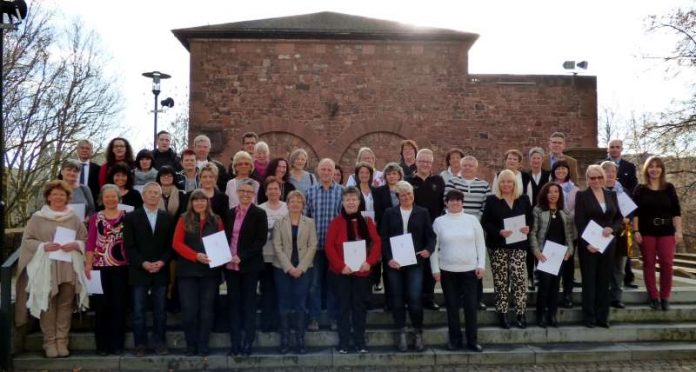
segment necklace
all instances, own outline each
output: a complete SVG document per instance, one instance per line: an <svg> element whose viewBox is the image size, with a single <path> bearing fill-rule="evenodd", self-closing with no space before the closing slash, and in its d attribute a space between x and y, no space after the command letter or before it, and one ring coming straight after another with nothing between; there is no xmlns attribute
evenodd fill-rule
<svg viewBox="0 0 696 372"><path fill-rule="evenodd" d="M556 218L557 210L558 209L550 209L551 218L555 219Z"/></svg>

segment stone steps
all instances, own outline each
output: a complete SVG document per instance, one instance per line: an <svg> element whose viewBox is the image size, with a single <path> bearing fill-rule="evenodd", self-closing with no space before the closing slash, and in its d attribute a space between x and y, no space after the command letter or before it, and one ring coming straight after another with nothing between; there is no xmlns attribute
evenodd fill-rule
<svg viewBox="0 0 696 372"><path fill-rule="evenodd" d="M696 322L685 323L614 323L610 329L598 328L589 329L579 325L565 325L558 328L541 328L530 324L526 329L513 329L505 330L495 326L480 326L478 334L480 343L485 345L498 344L533 344L583 342L589 343L604 342L665 341L685 341L696 340ZM392 328L381 328L371 327L366 332L366 339L368 347L395 346L399 331ZM326 330L306 333L306 343L308 347L323 348L330 348L338 344L337 332ZM94 350L95 341L92 333L70 333L70 349L77 351L89 351ZM429 327L424 330L424 340L427 345L445 345L448 338L447 327ZM279 346L279 335L275 332L258 332L254 346L261 348L272 348ZM210 348L223 350L230 349L229 333L213 332L210 338ZM168 347L177 350L186 347L183 331L171 331L166 334ZM26 337L25 344L25 351L42 351L42 334L35 333ZM132 332L126 334L126 349L133 349Z"/></svg>
<svg viewBox="0 0 696 372"><path fill-rule="evenodd" d="M452 352L437 346L420 353L411 352L403 353L394 352L391 348L372 348L368 354L339 354L332 349L311 350L307 355L278 355L269 350L262 350L247 358L228 357L223 351L215 351L208 357L186 357L182 355L150 356L139 358L131 355L100 357L87 353L74 353L70 358L47 360L39 353L27 353L14 358L14 368L18 371L41 370L61 371L120 370L146 370L151 371L257 369L261 368L278 369L296 369L329 370L349 367L390 368L428 366L454 366L461 367L491 364L517 366L529 366L550 363L585 363L589 362L693 359L696 352L696 345L692 342L599 342L595 343L554 343L539 345L511 344L484 345L484 352L478 353L458 351Z"/></svg>

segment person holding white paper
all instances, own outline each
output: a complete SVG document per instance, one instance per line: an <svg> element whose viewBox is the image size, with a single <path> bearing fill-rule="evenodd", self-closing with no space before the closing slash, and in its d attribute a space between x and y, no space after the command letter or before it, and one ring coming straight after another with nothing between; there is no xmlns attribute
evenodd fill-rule
<svg viewBox="0 0 696 372"><path fill-rule="evenodd" d="M355 350L360 353L366 353L365 334L367 300L370 293L369 269L379 261L381 252L381 242L375 226L371 219L362 217L359 211L360 197L360 189L351 186L344 189L342 196L342 204L341 213L331 221L327 233L325 251L328 260L330 272L333 276L336 289L339 311L337 320L339 337L338 353L344 354L348 352L351 339ZM343 252L343 243L364 240L366 248L366 259L358 271L353 271L345 262Z"/></svg>
<svg viewBox="0 0 696 372"><path fill-rule="evenodd" d="M359 161L356 165L349 181L352 179L354 184L357 179L357 186L361 192L360 205L359 209L367 218L370 214L377 227L375 216L375 193L377 185L373 183L377 171L373 167L370 163ZM375 291L381 290L382 263L381 261L372 267L370 280ZM374 164L374 153L371 156ZM369 150L366 154L372 151L367 148L362 148Z"/></svg>
<svg viewBox="0 0 696 372"><path fill-rule="evenodd" d="M496 298L496 310L498 314L501 327L505 329L510 328L510 322L508 318L509 304L509 297L512 296L516 318L514 325L520 328L526 328L527 277L526 270L526 253L529 248L529 239L507 245L506 238L512 235L513 231L504 229L504 219L523 215L527 224L519 229L520 234L528 235L532 221L532 209L527 196L522 194L522 190L518 186L516 174L507 169L500 172L497 178L497 193L487 198L481 220L486 236L487 247L491 250L491 260Z"/></svg>
<svg viewBox="0 0 696 372"><path fill-rule="evenodd" d="M84 204L85 218L88 219L95 211L94 196L88 186L82 185L79 182L79 178L81 165L77 160L71 159L66 159L62 164L59 178L66 182L71 186L73 191L72 196L69 202L71 204Z"/></svg>
<svg viewBox="0 0 696 372"><path fill-rule="evenodd" d="M84 251L87 232L83 223L67 206L72 194L73 188L65 182L60 180L47 183L42 194L46 205L32 215L25 228L20 249L20 255L17 272L15 312L17 327L27 323L27 310L38 319L43 335L43 349L47 358L65 357L69 356L68 341L73 309L85 310L88 306L88 301L84 271ZM76 240L62 245L53 242L58 226L76 231ZM58 250L71 253L71 262L52 260L47 257L49 253ZM78 300L76 304L76 293Z"/></svg>
<svg viewBox="0 0 696 372"><path fill-rule="evenodd" d="M544 262L548 259L543 252L546 241L550 241L565 246L567 250L564 257L565 262L573 257L573 243L576 234L573 220L564 209L564 195L561 186L555 183L546 183L539 192L537 203L533 210L534 221L530 235L530 243L533 253L539 262ZM557 313L560 279L560 267L559 272L557 276L537 269L536 273L539 283L536 306L537 325L545 329L547 325L558 327Z"/></svg>
<svg viewBox="0 0 696 372"><path fill-rule="evenodd" d="M118 208L121 198L120 188L113 184L106 184L101 188L100 203L104 209L93 215L88 224L88 234L85 273L90 279L92 270L99 270L102 282L103 294L92 294L90 298L92 308L95 312L95 326L94 330L97 353L101 356L112 354L119 355L123 353L125 338L125 321L127 310L127 302L123 300L129 295L128 280L128 261L123 240L123 221L126 213ZM120 169L118 164L111 169Z"/></svg>
<svg viewBox="0 0 696 372"><path fill-rule="evenodd" d="M615 245L616 239L613 239L602 253L594 246L588 243L583 238L578 240L578 252L581 264L583 321L586 327L592 328L598 325L605 328L609 328L609 287L615 252ZM590 187L577 193L575 207L575 222L577 231L581 235L591 220L603 227L602 235L607 238L620 232L622 216L619 212L616 194L604 189L606 176L600 165L590 165L586 172L586 178Z"/></svg>
<svg viewBox="0 0 696 372"><path fill-rule="evenodd" d="M385 262L391 297L392 310L395 326L401 330L397 347L399 351L404 352L408 351L406 320L406 304L408 304L408 310L411 323L415 331L415 349L422 352L425 348L422 335L423 323L423 309L422 290L423 266L427 263L424 259L429 258L435 247L436 237L433 231L428 210L414 204L413 186L405 181L398 181L395 187L395 191L399 199L399 205L388 209L384 213L380 227ZM403 235L411 233L414 251L410 253L416 256L417 263L413 265L403 266L394 258L390 238Z"/></svg>
<svg viewBox="0 0 696 372"><path fill-rule="evenodd" d="M551 169L551 181L560 185L563 192L564 202L564 211L572 218L574 218L575 208L575 201L576 195L579 189L571 178L571 170L572 166L565 160L558 160L553 165ZM560 274L562 281L563 293L563 297L561 301L561 306L565 308L573 308L573 303L572 298L573 288L577 285L574 278L575 272L575 257L570 257L567 261L563 261Z"/></svg>
<svg viewBox="0 0 696 372"><path fill-rule="evenodd" d="M615 254L610 285L610 306L617 308L625 308L622 299L625 269L628 258L628 249L633 240L630 221L634 213L633 211L625 216L622 215L622 231L617 237ZM605 184L606 189L616 193L619 204L619 211L621 212L620 197L627 197L630 201L630 192L626 193L623 186L617 179L618 167L614 161L603 161L600 165L605 172L606 179Z"/></svg>
<svg viewBox="0 0 696 372"><path fill-rule="evenodd" d="M221 218L213 213L210 200L203 190L197 189L191 192L188 202L187 210L178 220L175 230L172 245L178 256L177 261L177 278L183 318L183 325L186 344L186 356L192 356L198 354L204 356L209 355L209 337L213 326L214 316L214 302L218 289L222 269L209 267L210 260L206 254L202 238L224 230Z"/></svg>
<svg viewBox="0 0 696 372"><path fill-rule="evenodd" d="M478 279L483 278L485 271L486 249L483 229L476 217L463 212L464 194L457 190L450 190L445 197L447 213L435 219L433 229L437 236L437 244L430 261L434 279L441 283L447 306L447 313L449 333L449 341L447 345L449 350L456 350L464 347L459 316L460 302L463 302L466 334L466 348L471 351L478 352L484 351L477 341L477 310L478 304L477 285Z"/></svg>

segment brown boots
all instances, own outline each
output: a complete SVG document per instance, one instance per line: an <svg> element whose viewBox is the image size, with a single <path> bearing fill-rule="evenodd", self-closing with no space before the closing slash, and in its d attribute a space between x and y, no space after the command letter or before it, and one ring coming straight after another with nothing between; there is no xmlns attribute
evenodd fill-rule
<svg viewBox="0 0 696 372"><path fill-rule="evenodd" d="M39 320L44 339L43 347L47 358L66 357L70 355L68 347L68 336L71 325L75 287L68 283L64 283L59 286L58 294L50 299L47 311L42 312Z"/></svg>

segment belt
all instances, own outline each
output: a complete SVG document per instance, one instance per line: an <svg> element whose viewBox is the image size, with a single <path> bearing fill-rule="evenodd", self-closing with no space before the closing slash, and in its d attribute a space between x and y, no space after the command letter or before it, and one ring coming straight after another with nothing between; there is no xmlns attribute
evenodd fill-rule
<svg viewBox="0 0 696 372"><path fill-rule="evenodd" d="M670 218L653 218L652 220L652 224L655 226L671 226L672 224L672 219Z"/></svg>

